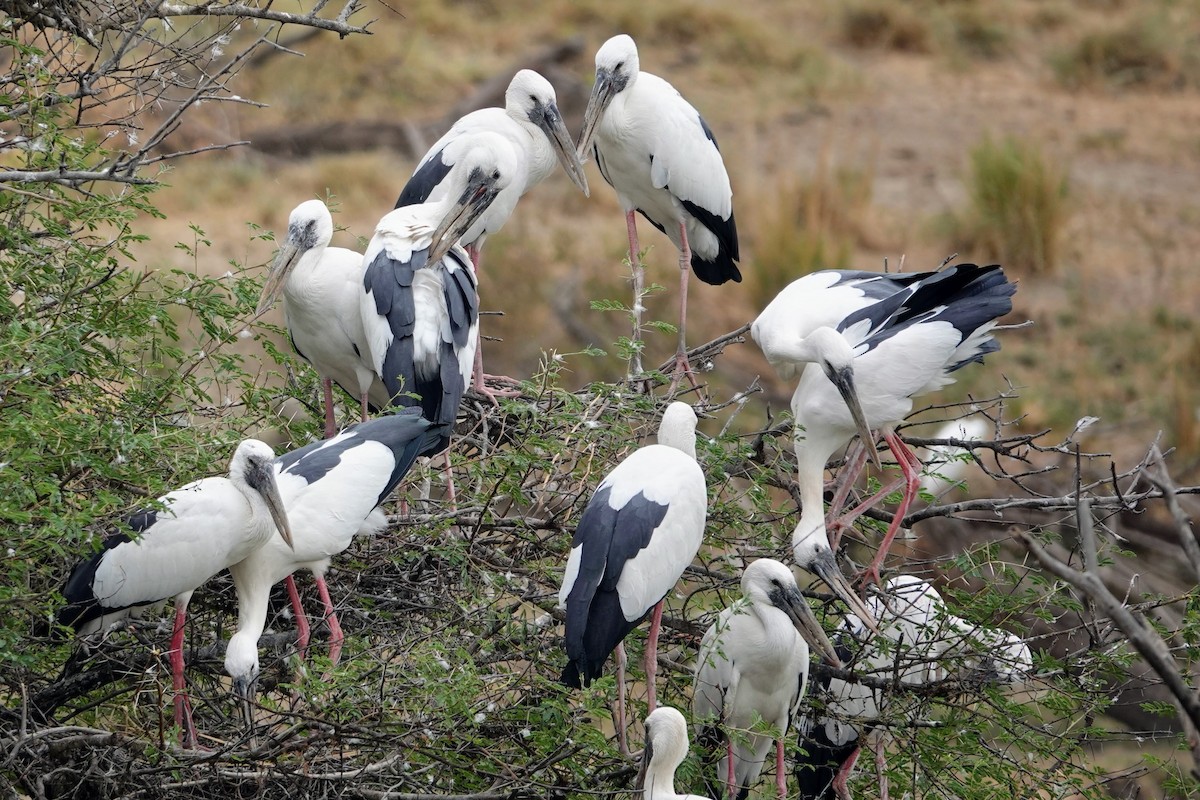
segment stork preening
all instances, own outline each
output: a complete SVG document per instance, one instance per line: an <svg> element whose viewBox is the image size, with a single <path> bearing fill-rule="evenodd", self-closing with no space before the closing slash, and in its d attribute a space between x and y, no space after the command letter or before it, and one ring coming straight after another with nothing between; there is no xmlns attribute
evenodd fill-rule
<svg viewBox="0 0 1200 800"><path fill-rule="evenodd" d="M880 622L880 633L872 636L856 618L845 617L838 643L843 658L855 673L864 677L914 687L946 678L953 668L961 667L998 684L1013 684L1024 680L1033 667L1029 647L1016 635L1003 630L982 628L950 613L937 590L916 576L900 575L885 582L882 596L872 596L868 601ZM822 714L803 717L797 723L801 751L794 768L801 797L817 800L851 800L847 782L862 746L879 720L913 718L924 700L888 689L833 678L813 686L812 695L824 699ZM882 743L877 735L873 741L878 765L883 763ZM880 796L886 798L886 785L882 785Z"/></svg>
<svg viewBox="0 0 1200 800"><path fill-rule="evenodd" d="M374 371L380 376L394 405L420 407L425 418L439 425L453 425L463 393L472 376L478 329L478 299L475 276L467 253L456 243L512 181L522 179L512 147L500 134L482 133L471 136L472 145L455 161L446 178L446 191L440 199L395 209L381 219L364 255L363 293L360 298L367 353ZM439 453L449 444L448 436L427 455Z"/></svg>
<svg viewBox="0 0 1200 800"><path fill-rule="evenodd" d="M710 800L701 796L676 794L674 784L676 771L689 752L687 724L682 714L674 707L664 706L651 711L644 721L645 743L639 771L635 779L635 794L640 793L643 800Z"/></svg>
<svg viewBox="0 0 1200 800"><path fill-rule="evenodd" d="M270 587L302 567L314 573L330 633L329 652L331 668L337 665L344 637L323 576L333 557L347 548L355 535L371 535L386 527L386 517L378 507L408 472L418 455L434 445L447 431L420 416L415 408L348 427L334 438L316 442L280 456L275 463L276 478L290 520L293 548L276 547L272 541L230 567L238 597L239 622L226 650L225 669L233 679L234 692L245 701L248 721L255 680L259 672L258 641L265 627ZM308 644L309 625L297 598L293 598L302 649Z"/></svg>
<svg viewBox="0 0 1200 800"><path fill-rule="evenodd" d="M787 798L783 740L808 686L810 644L831 663L841 666L834 648L800 591L790 570L778 561L763 558L752 562L743 572L741 583L743 598L721 612L703 637L696 666L693 699L693 717L703 722L698 738L701 745L711 750L720 747L724 752L717 762L717 780L708 782L708 792L716 798L729 797L745 800L756 783L773 739L770 735L754 730L759 719L776 729L776 782L780 800Z"/></svg>
<svg viewBox="0 0 1200 800"><path fill-rule="evenodd" d="M478 133L495 133L506 140L517 160L517 175L524 179L514 179L498 193L494 201L463 233L460 241L469 255L477 275L480 269L482 248L487 236L499 230L508 220L522 196L549 176L558 162L586 197L590 194L587 180L574 144L562 118L553 86L537 72L525 68L515 74L505 93L505 108L487 108L474 111L460 118L427 152L397 199L396 208L440 199L452 190L449 174L470 149L479 145ZM485 389L485 378L490 377L501 383L516 383L502 376L484 376L481 349L477 343L475 352L474 385L477 390L491 397L517 393L510 390Z"/></svg>
<svg viewBox="0 0 1200 800"><path fill-rule="evenodd" d="M794 443L802 513L792 538L796 561L806 567L829 548L823 501L823 476L828 459L856 435L866 437L859 457L848 461L842 487L847 491L874 445L870 430L880 430L898 464L902 475L839 521L842 525L898 488L903 488L902 500L866 576L878 584L880 566L919 487L920 462L893 429L911 411L914 397L954 382L953 372L1000 348L992 333L998 319L1010 311L1015 285L1009 282L1000 266L952 265L938 272L870 278L871 273L828 271L807 276L789 286L760 316L751 330L768 358L790 370L804 369L791 402L795 425ZM831 516L837 516L842 495L839 490ZM846 313L835 321L828 305ZM788 321L811 319L820 323L813 326ZM887 295L868 304L876 294Z"/></svg>
<svg viewBox="0 0 1200 800"><path fill-rule="evenodd" d="M367 358L360 305L364 267L362 255L350 249L329 246L333 232L333 220L323 201L313 199L298 205L289 215L288 232L264 283L256 314L261 315L273 305L282 289L285 324L296 353L312 365L322 379L326 438L332 437L337 431L334 416L332 386L334 382L359 403L362 419L366 419L369 412L387 407L389 397L386 389Z"/></svg>
<svg viewBox="0 0 1200 800"><path fill-rule="evenodd" d="M197 480L158 499L164 508L139 511L127 520L127 528L106 538L103 549L74 567L61 593L69 604L58 613L59 623L74 627L80 636L99 631L121 618L137 614L138 609L174 598L176 612L169 654L173 677L175 724L180 729L185 747L196 746L197 736L186 691L183 646L187 606L194 591L220 571L248 557L278 533L290 548L293 538L273 468L274 451L263 442L249 438L239 444L229 465L229 478L217 476Z"/></svg>
<svg viewBox="0 0 1200 800"><path fill-rule="evenodd" d="M717 286L731 280L740 282L739 253L730 182L713 133L696 110L666 80L640 70L637 46L629 35L618 35L605 42L595 55L596 78L585 113L579 148L584 155L591 146L603 178L614 188L625 213L634 283L634 342L640 341L644 273L639 257L635 212L640 213L680 249L680 309L674 386L683 375L696 382L687 357L686 338L687 288L689 269L703 282ZM630 372L641 374L640 350L636 349Z"/></svg>
<svg viewBox="0 0 1200 800"><path fill-rule="evenodd" d="M664 598L674 587L702 544L707 510L706 479L695 457L696 415L689 405L674 401L665 410L658 431L658 443L642 447L624 459L603 479L582 515L575 532L559 598L566 611L565 645L569 661L561 679L568 687L586 686L601 675L609 654L617 650L618 684L618 711L615 723L623 752L628 752L625 732L624 637L653 612L645 654L648 707L654 710L658 636Z"/></svg>

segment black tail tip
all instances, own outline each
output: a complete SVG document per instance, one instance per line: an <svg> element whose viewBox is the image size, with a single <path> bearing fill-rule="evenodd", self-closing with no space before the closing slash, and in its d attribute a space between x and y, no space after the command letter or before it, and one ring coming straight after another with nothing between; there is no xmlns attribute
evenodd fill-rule
<svg viewBox="0 0 1200 800"><path fill-rule="evenodd" d="M559 680L567 687L573 689L577 689L582 688L581 676L576 662L573 661L568 663Z"/></svg>

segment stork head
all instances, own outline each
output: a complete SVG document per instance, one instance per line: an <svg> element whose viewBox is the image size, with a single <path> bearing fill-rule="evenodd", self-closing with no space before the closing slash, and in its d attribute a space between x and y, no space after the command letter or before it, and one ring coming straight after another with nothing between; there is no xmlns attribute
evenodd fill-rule
<svg viewBox="0 0 1200 800"><path fill-rule="evenodd" d="M500 192L512 184L521 168L511 143L501 135L489 132L481 132L474 135L464 153L452 166L450 172L451 197L455 197L433 234L428 253L428 264L437 264L487 209Z"/></svg>
<svg viewBox="0 0 1200 800"><path fill-rule="evenodd" d="M826 376L833 384L845 402L855 426L876 469L882 469L874 444L874 440L864 414L855 384L854 363L854 351L841 333L830 327L821 327L811 332L802 342L801 352L810 360L819 365Z"/></svg>
<svg viewBox="0 0 1200 800"><path fill-rule="evenodd" d="M280 535L290 548L294 548L291 530L275 476L274 453L270 446L257 439L246 439L239 444L230 465L230 478L247 497L253 505L257 505L256 499L264 505Z"/></svg>
<svg viewBox="0 0 1200 800"><path fill-rule="evenodd" d="M506 92L506 112L520 123L528 122L539 128L546 138L560 163L570 178L586 196L591 196L584 170L573 141L566 127L559 109L554 88L543 76L532 70L524 69L515 74Z"/></svg>
<svg viewBox="0 0 1200 800"><path fill-rule="evenodd" d="M248 727L253 727L253 710L257 678L259 674L259 662L256 639L244 631L240 630L231 637L227 647L225 661L225 671L232 677L232 688L236 698L242 706L244 719Z"/></svg>
<svg viewBox="0 0 1200 800"><path fill-rule="evenodd" d="M754 605L775 607L788 617L802 637L832 665L840 667L841 663L834 647L798 587L791 571L783 564L776 560L764 558L752 562L743 572L741 585L744 596Z"/></svg>
<svg viewBox="0 0 1200 800"><path fill-rule="evenodd" d="M322 201L315 199L300 204L290 213L287 236L279 250L266 278L256 311L256 316L261 315L273 305L289 274L306 253L316 250L323 250L330 242L333 232L333 224L330 212Z"/></svg>
<svg viewBox="0 0 1200 800"><path fill-rule="evenodd" d="M632 38L624 33L607 40L597 52L595 62L595 81L584 116L584 125L579 144L579 155L585 157L589 149L599 121L615 96L621 93L636 80L640 70L637 48Z"/></svg>
<svg viewBox="0 0 1200 800"><path fill-rule="evenodd" d="M819 577L851 610L872 632L879 633L879 627L875 617L862 600L857 596L837 565L833 552L828 543L823 517L823 510L811 515L803 515L792 536L793 552L797 565ZM815 517L815 524L808 518Z"/></svg>
<svg viewBox="0 0 1200 800"><path fill-rule="evenodd" d="M644 723L645 744L639 771L635 779L635 790L639 792L651 788L647 795L662 793L673 796L673 776L676 769L686 757L688 752L688 741L687 724L682 714L675 708L668 706L660 706L647 716ZM647 787L646 780L663 780L664 776L672 785Z"/></svg>
<svg viewBox="0 0 1200 800"><path fill-rule="evenodd" d="M663 414L658 431L657 440L658 444L673 447L682 451L695 459L695 444L697 421L697 417L691 406L684 402L676 401L668 405Z"/></svg>

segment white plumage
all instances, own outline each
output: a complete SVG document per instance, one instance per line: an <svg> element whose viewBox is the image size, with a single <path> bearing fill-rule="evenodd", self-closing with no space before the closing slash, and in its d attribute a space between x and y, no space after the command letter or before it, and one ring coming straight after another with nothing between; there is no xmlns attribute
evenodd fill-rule
<svg viewBox="0 0 1200 800"><path fill-rule="evenodd" d="M675 708L664 706L651 711L644 721L645 741L639 772L635 779L635 795L639 793L644 800L709 800L697 795L676 795L674 784L676 770L686 757L689 751L687 724L682 714Z"/></svg>
<svg viewBox="0 0 1200 800"><path fill-rule="evenodd" d="M947 677L952 657L962 667L975 670L1004 685L1023 681L1033 667L1029 647L1016 635L1003 630L982 628L951 614L934 586L915 576L901 575L886 581L882 596L872 596L868 602L879 620L880 634L873 636L854 618L846 617L842 627L849 644L845 657L849 661L852 650L855 674L917 687ZM797 725L804 754L799 758L797 773L802 797L831 798L843 788L865 735L871 733L874 721L915 715L923 700L832 677L826 686L812 690L825 695L823 716L802 718Z"/></svg>
<svg viewBox="0 0 1200 800"><path fill-rule="evenodd" d="M333 232L332 218L325 203L314 199L298 205L290 214L287 235L266 278L257 311L260 316L273 304L282 286L284 318L293 345L299 355L311 364L323 380L325 395L325 436L332 437L336 430L333 414L331 384L335 383L359 402L363 420L367 418L369 408L382 409L388 406L388 393L367 357L360 305L364 264L362 255L350 249L329 246Z"/></svg>
<svg viewBox="0 0 1200 800"><path fill-rule="evenodd" d="M513 181L523 181L512 147L501 135L481 132L469 138L470 145L452 167L447 178L447 192L441 199L395 209L382 218L364 256L364 292L360 299L368 359L396 405L421 407L426 418L438 424L452 424L472 372L478 329L478 301L475 278L467 253L455 243Z"/></svg>
<svg viewBox="0 0 1200 800"><path fill-rule="evenodd" d="M370 535L386 528L386 517L377 507L402 479L420 453L443 436L443 427L434 425L412 410L354 425L332 438L281 455L273 466L292 527L294 550L267 545L230 568L238 595L239 623L226 651L225 668L234 680L235 692L248 700L259 670L257 643L264 629L270 588L299 568L309 569L315 574L330 629L330 662L336 666L342 643L342 633L323 576L333 557L347 548L355 535ZM301 648L307 643L307 626L302 609L298 609L297 622L301 627Z"/></svg>
<svg viewBox="0 0 1200 800"><path fill-rule="evenodd" d="M182 649L187 606L194 590L225 568L247 557L271 538L276 531L290 546L292 537L272 466L273 450L260 440L248 439L239 444L230 463L229 477L209 477L195 481L160 498L164 510L142 510L127 520L128 531L117 532L106 540L102 550L75 567L61 592L69 605L58 613L59 622L87 635L143 608L175 597L176 613L170 652L175 691L175 721L184 733L184 745L195 745L196 735L185 690Z"/></svg>
<svg viewBox="0 0 1200 800"><path fill-rule="evenodd" d="M631 37L619 34L606 42L596 53L596 80L588 103L579 148L584 155L591 146L604 179L613 187L626 214L635 284L635 340L640 328L642 273L638 258L635 212L640 212L680 249L681 297L677 373L691 374L685 351L687 271L691 268L703 282L715 285L742 280L736 262L739 256L730 182L713 134L694 107L665 80L640 70L638 50Z"/></svg>
<svg viewBox="0 0 1200 800"><path fill-rule="evenodd" d="M460 118L424 155L396 203L396 208L441 199L450 191L447 175L469 147L473 135L482 132L498 133L508 141L519 161L518 168L525 180L514 181L501 191L493 203L462 235L461 240L476 264L486 237L500 229L512 213L520 197L547 178L559 162L574 183L588 196L589 191L585 175L573 142L562 120L553 86L537 72L525 68L515 74L506 91L504 108L487 108L474 111Z"/></svg>
<svg viewBox="0 0 1200 800"><path fill-rule="evenodd" d="M649 702L653 706L657 635L663 597L672 590L702 544L707 508L706 481L695 456L696 415L688 404L674 401L665 411L658 432L658 442L635 451L614 468L595 491L576 528L559 598L566 611L566 648L569 660L561 680L570 687L586 686L602 674L604 661L631 631L654 609L646 655ZM618 676L623 688L623 648L618 654ZM623 719L617 728L624 738Z"/></svg>
<svg viewBox="0 0 1200 800"><path fill-rule="evenodd" d="M719 758L715 781L709 781L709 793L720 799L730 787L733 797L744 798L753 789L770 749L773 737L756 731L760 720L779 731L776 750L777 784L781 798L786 797L786 773L783 767L783 739L807 689L810 643L830 661L838 664L837 654L800 592L789 569L773 559L757 559L744 570L741 581L743 597L721 613L703 637L696 666L693 699L693 717L704 724L698 738L707 747L721 746L726 753ZM739 732L733 738L726 732L731 729ZM729 761L733 759L732 777Z"/></svg>

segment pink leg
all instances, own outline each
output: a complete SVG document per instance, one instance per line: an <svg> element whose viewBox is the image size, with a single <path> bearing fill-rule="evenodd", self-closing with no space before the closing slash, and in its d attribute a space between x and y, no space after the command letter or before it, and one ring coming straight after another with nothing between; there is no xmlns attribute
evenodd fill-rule
<svg viewBox="0 0 1200 800"><path fill-rule="evenodd" d="M827 531L830 537L830 545L833 550L837 550L842 533L848 526L838 517L858 476L865 465L868 453L866 448L860 442L856 442L839 473L835 483L836 488L834 496L829 508L826 520Z"/></svg>
<svg viewBox="0 0 1200 800"><path fill-rule="evenodd" d="M182 738L182 746L187 749L195 748L197 741L197 732L194 724L184 676L184 660L183 651L186 615L186 602L177 607L169 653L169 657L172 670L174 698L174 717L176 727L180 729Z"/></svg>
<svg viewBox="0 0 1200 800"><path fill-rule="evenodd" d="M326 582L323 577L314 575L319 594L324 607L325 619L330 631L329 649L330 669L334 668L338 664L344 639L344 635L339 623L335 608L331 600Z"/></svg>
<svg viewBox="0 0 1200 800"><path fill-rule="evenodd" d="M337 431L334 414L332 387L332 382L329 378L322 381L323 391L323 396L325 415L325 425L324 434L325 438L332 438L336 435Z"/></svg>
<svg viewBox="0 0 1200 800"><path fill-rule="evenodd" d="M885 748L882 736L877 736L872 745L875 755L875 762L880 792L880 800L888 800L888 780L886 770Z"/></svg>
<svg viewBox="0 0 1200 800"><path fill-rule="evenodd" d="M366 422L369 418L369 409L368 396L365 392L360 398L361 421Z"/></svg>
<svg viewBox="0 0 1200 800"><path fill-rule="evenodd" d="M727 732L726 760L727 764L726 772L727 790L726 797L730 800L734 800L737 796L737 790L733 749L732 738Z"/></svg>
<svg viewBox="0 0 1200 800"><path fill-rule="evenodd" d="M837 797L841 800L852 800L848 787L848 781L861 750L861 744L860 747L856 748L839 769L833 781L832 786Z"/></svg>
<svg viewBox="0 0 1200 800"><path fill-rule="evenodd" d="M450 505L451 511L457 511L456 498L456 494L448 449L442 453L443 467L447 490L447 497Z"/></svg>
<svg viewBox="0 0 1200 800"><path fill-rule="evenodd" d="M618 643L616 650L618 694L618 702L615 720L615 726L617 731L620 751L623 756L630 757L630 752L628 748L626 726L626 697L625 674L627 662L626 653L622 643Z"/></svg>
<svg viewBox="0 0 1200 800"><path fill-rule="evenodd" d="M310 627L293 576L288 574L285 583L293 611L298 633L297 646L302 660L306 658L307 649L310 639Z"/></svg>
<svg viewBox="0 0 1200 800"><path fill-rule="evenodd" d="M877 553L875 558L864 573L864 580L872 580L877 586L880 582L879 569L898 531L912 501L918 495L920 475L920 462L910 448L908 448L894 431L888 431L883 435L901 470L904 480L904 489L902 498Z"/></svg>
<svg viewBox="0 0 1200 800"><path fill-rule="evenodd" d="M663 601L659 600L652 613L650 629L647 641L645 656L645 667L647 687L647 704L648 714L656 709L656 689L655 684L657 669L657 645L663 610Z"/></svg>
<svg viewBox="0 0 1200 800"><path fill-rule="evenodd" d="M487 375L483 372L482 355L482 339L481 334L477 334L475 354L472 378L472 388L498 406L497 397L515 397L520 396L520 391L516 389L493 390L486 387L486 379L491 378L495 380L515 384L520 383L514 379L504 376L493 376ZM471 260L476 275L480 275L481 259L481 250L473 243L465 248Z"/></svg>
<svg viewBox="0 0 1200 800"><path fill-rule="evenodd" d="M782 740L777 740L776 745L776 781L779 800L786 800L787 794L787 781L785 769L784 752L784 745Z"/></svg>
<svg viewBox="0 0 1200 800"><path fill-rule="evenodd" d="M626 220L633 285L634 297L632 310L633 314L632 342L637 343L641 341L641 330L644 295L644 269L640 261L635 212L630 210L626 215ZM643 366L640 348L635 345L630 365L630 376L639 375L643 373Z"/></svg>
<svg viewBox="0 0 1200 800"><path fill-rule="evenodd" d="M681 250L679 262L680 270L680 317L678 331L679 337L676 356L676 367L670 386L670 391L673 392L682 377L686 376L693 388L697 388L698 384L687 357L686 338L686 320L688 279L691 268L691 252L687 237L686 227L685 223L680 223L681 245Z"/></svg>

